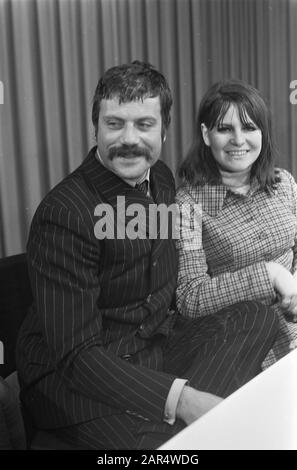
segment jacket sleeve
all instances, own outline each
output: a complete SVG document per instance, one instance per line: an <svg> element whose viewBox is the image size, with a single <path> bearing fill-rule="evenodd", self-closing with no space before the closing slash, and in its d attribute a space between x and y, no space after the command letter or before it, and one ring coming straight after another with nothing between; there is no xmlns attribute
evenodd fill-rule
<svg viewBox="0 0 297 470"><path fill-rule="evenodd" d="M94 236L92 224L88 223L78 214L56 204L44 204L37 211L33 221L27 248L30 278L43 338L49 351L50 362L67 386L85 396L126 412L157 421L162 421L168 392L175 377L168 374L131 364L105 349L102 343L102 317L97 302L100 292L98 277L98 268L100 261L100 245Z"/></svg>

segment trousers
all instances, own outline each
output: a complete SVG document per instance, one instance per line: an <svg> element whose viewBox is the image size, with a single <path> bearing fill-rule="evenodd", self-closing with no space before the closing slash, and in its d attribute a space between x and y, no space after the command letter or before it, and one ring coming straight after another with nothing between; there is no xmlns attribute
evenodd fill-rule
<svg viewBox="0 0 297 470"><path fill-rule="evenodd" d="M278 318L272 309L257 302L250 301L238 303L223 309L213 315L205 316L192 320L179 316L171 336L163 343L164 371L188 380L189 385L199 390L212 393L218 396L225 398L261 372L261 365L265 357L272 346L278 334ZM156 449L186 426L178 418L173 426L163 422L159 423L143 420L120 411L119 414L103 417L55 430L55 434L79 449Z"/></svg>

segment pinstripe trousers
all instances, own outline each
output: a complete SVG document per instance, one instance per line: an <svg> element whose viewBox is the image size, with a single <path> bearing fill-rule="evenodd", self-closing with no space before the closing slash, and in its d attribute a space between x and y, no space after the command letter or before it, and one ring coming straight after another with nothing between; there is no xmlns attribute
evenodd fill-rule
<svg viewBox="0 0 297 470"><path fill-rule="evenodd" d="M162 347L164 360L163 370L188 380L191 386L202 391L206 391L225 398L245 383L261 372L261 364L276 338L278 331L278 320L274 312L269 308L257 302L239 302L214 314L191 320L179 316L171 336L163 343L156 339L155 347ZM103 417L57 430L56 434L81 449L155 449L185 427L184 423L177 419L174 425L153 422L123 413L115 415ZM133 357L133 362L137 365L137 357Z"/></svg>

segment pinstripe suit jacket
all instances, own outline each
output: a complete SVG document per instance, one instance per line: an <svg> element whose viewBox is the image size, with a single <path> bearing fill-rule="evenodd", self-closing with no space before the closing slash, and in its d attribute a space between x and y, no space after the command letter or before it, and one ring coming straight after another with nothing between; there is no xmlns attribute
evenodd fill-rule
<svg viewBox="0 0 297 470"><path fill-rule="evenodd" d="M140 201L148 214L148 199L104 167L96 160L94 147L83 163L48 194L38 208L33 219L27 247L29 271L34 298L34 303L22 326L17 343L17 361L22 387L22 400L29 409L39 427L53 428L112 414L126 413L161 423L169 389L175 377L162 371L162 350L159 343L171 332L175 317L168 312L176 284L177 265L174 240L165 239L150 240L147 235L144 239L97 239L93 230L98 219L94 213L96 205L108 202L116 211L117 196L125 196L126 205ZM151 188L155 203L174 203L174 181L171 173L164 163L159 161L151 169Z"/></svg>

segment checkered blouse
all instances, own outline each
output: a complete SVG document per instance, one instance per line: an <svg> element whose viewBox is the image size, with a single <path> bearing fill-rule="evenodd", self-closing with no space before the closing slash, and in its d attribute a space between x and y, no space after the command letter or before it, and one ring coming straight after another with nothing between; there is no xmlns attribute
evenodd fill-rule
<svg viewBox="0 0 297 470"><path fill-rule="evenodd" d="M279 336L274 347L265 360L264 367L270 365L285 354L296 345L297 331L297 323L287 322L277 302L276 295L265 265L266 261L274 261L284 266L293 273L297 270L297 185L292 175L285 170L280 170L281 182L277 184L277 188L269 194L259 188L259 184L253 183L247 195L237 194L223 185L192 186L187 184L178 190L177 201L182 215L179 238L177 242L179 253L179 271L177 293L177 306L182 315L193 318L197 316L211 314L228 305L245 300L258 300L273 307L280 314L281 328ZM195 211L184 209L195 204Z"/></svg>

